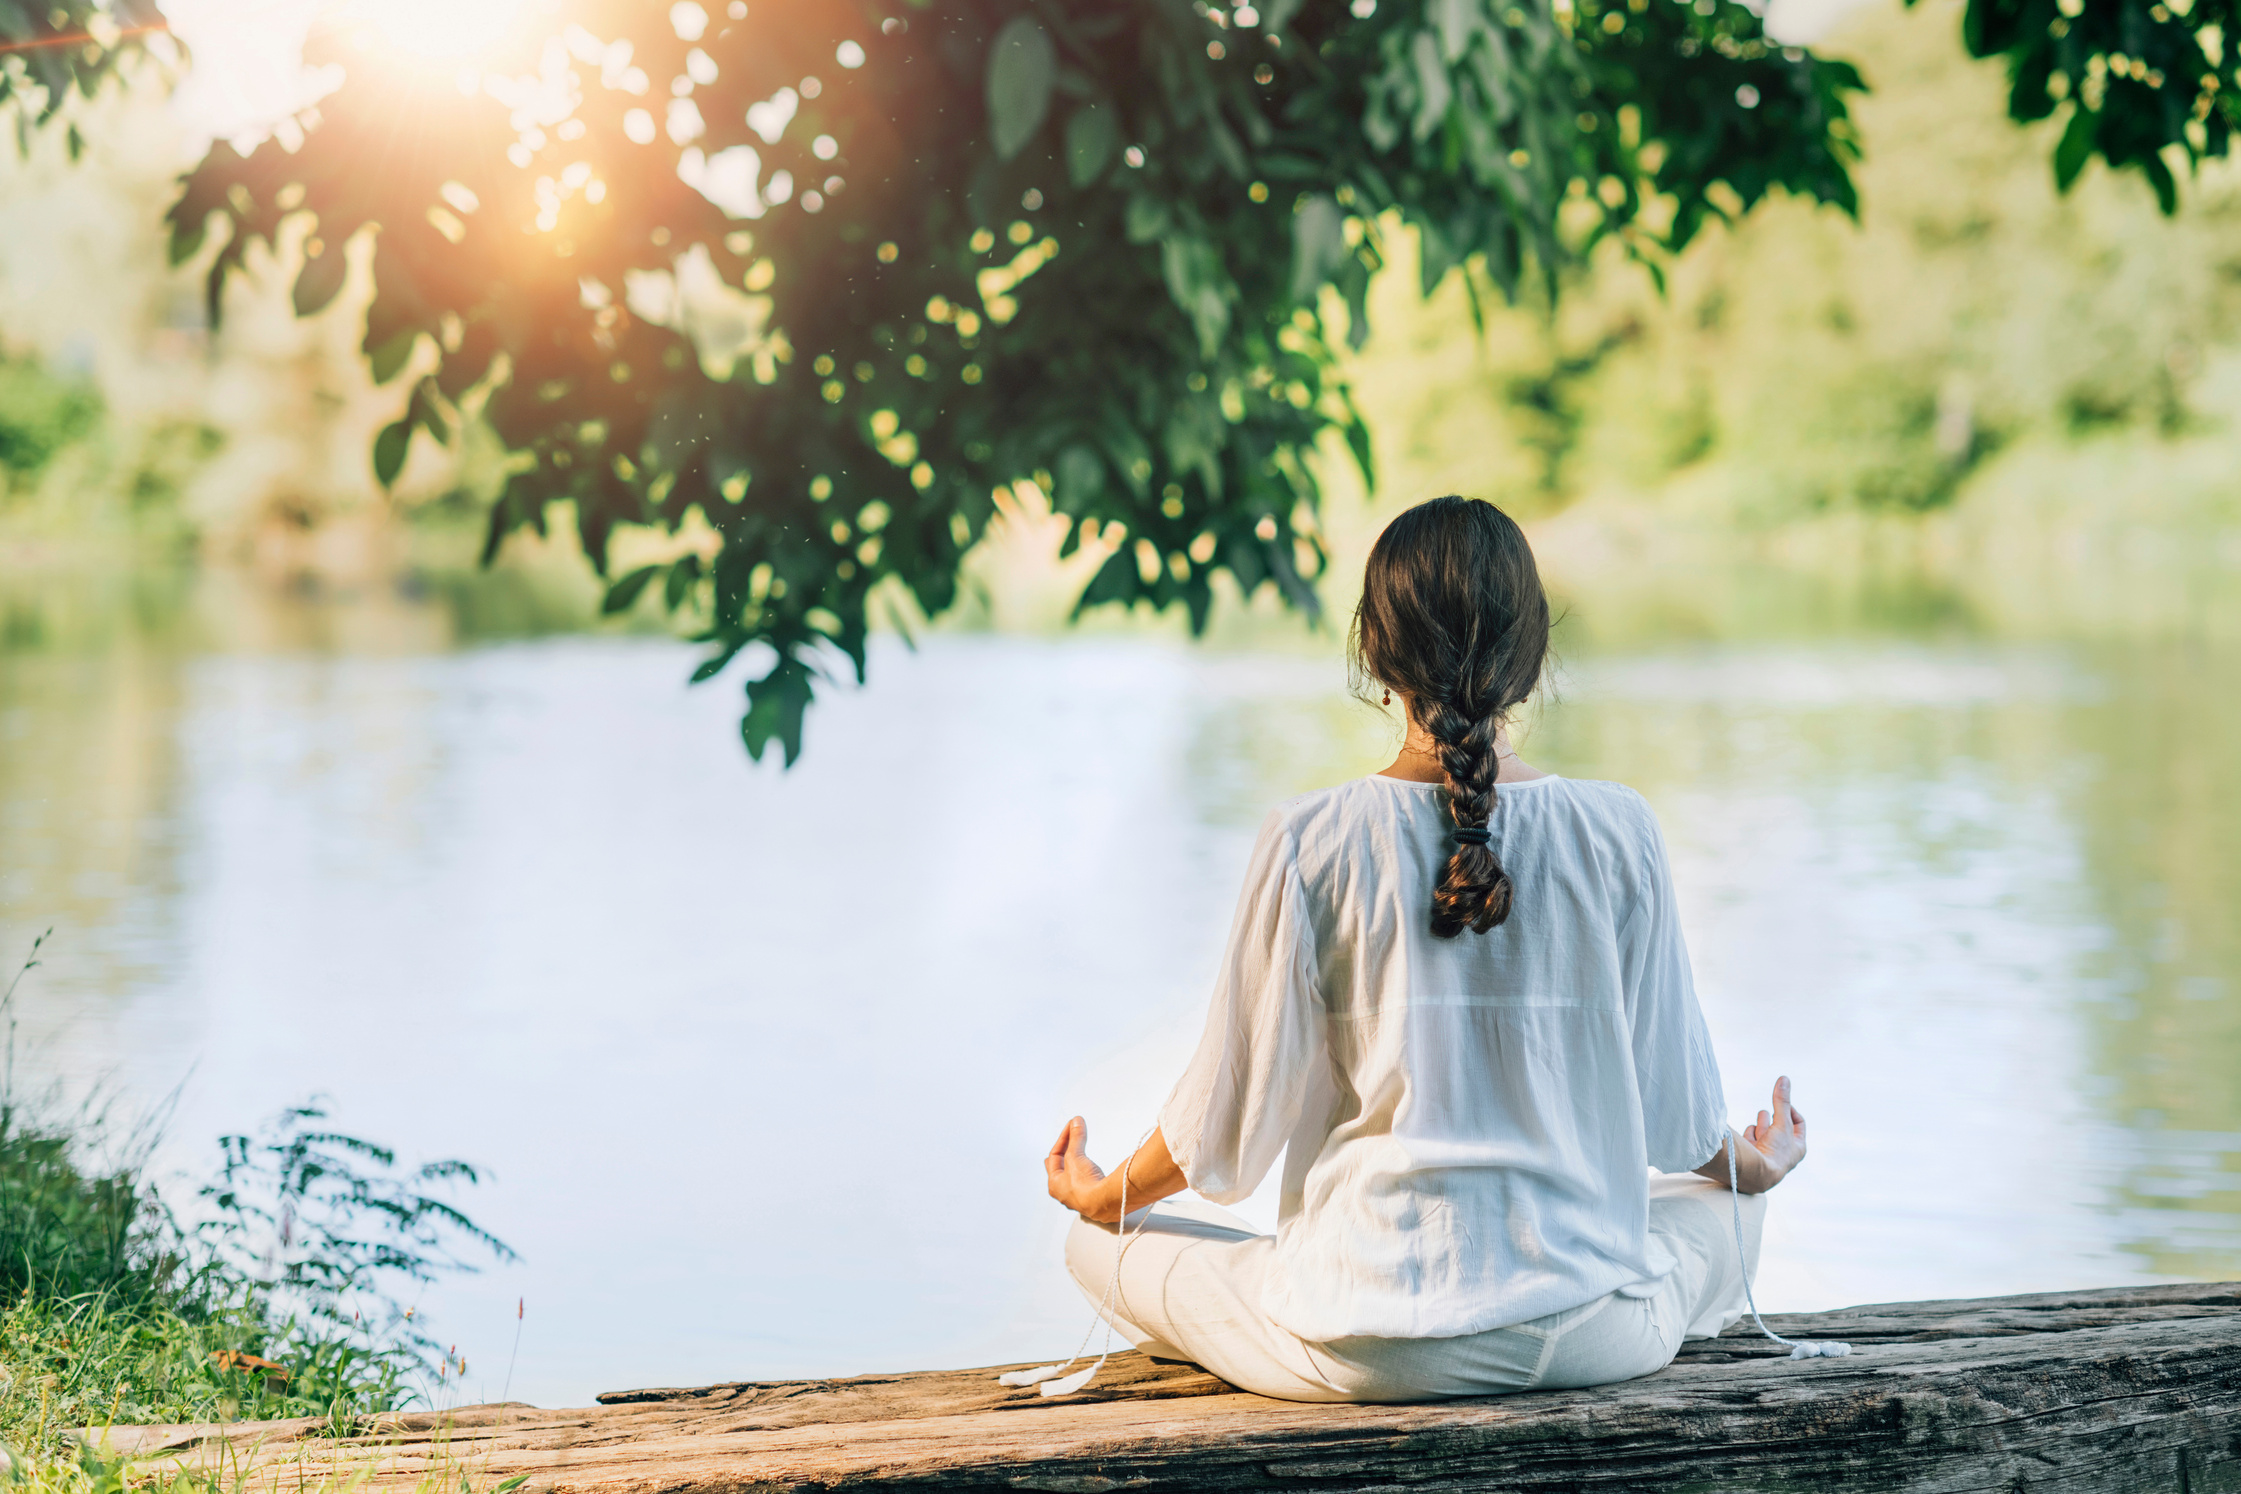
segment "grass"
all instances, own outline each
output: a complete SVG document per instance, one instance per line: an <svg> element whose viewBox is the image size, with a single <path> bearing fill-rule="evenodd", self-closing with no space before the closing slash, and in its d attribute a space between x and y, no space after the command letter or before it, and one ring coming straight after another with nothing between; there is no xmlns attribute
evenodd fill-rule
<svg viewBox="0 0 2241 1494"><path fill-rule="evenodd" d="M160 1487L167 1494L322 1494L356 1494L372 1485L381 1471L376 1457L339 1472L332 1464L298 1466L286 1460L260 1462L253 1450L229 1445L214 1460L196 1463L177 1458L136 1460L88 1446L43 1461L10 1463L3 1478L14 1494L117 1494ZM493 1480L472 1462L439 1456L408 1485L393 1479L384 1483L385 1494L512 1494L528 1481L528 1474Z"/></svg>
<svg viewBox="0 0 2241 1494"><path fill-rule="evenodd" d="M474 1269L466 1254L509 1259L512 1251L431 1190L480 1180L459 1161L401 1169L389 1149L327 1128L318 1104L295 1106L258 1131L220 1138L219 1160L182 1215L145 1174L150 1136L115 1126L101 1109L19 1091L11 1022L0 1092L0 1446L7 1460L0 1481L73 1494L104 1494L125 1485L127 1465L77 1444L74 1428L325 1416L343 1434L368 1416L428 1401L427 1388L454 1367L399 1299L449 1272ZM39 945L0 1001L0 1016L37 960Z"/></svg>
<svg viewBox="0 0 2241 1494"><path fill-rule="evenodd" d="M320 1415L346 1420L412 1403L421 1365L408 1349L364 1343L273 1315L265 1303L249 1293L233 1302L189 1301L101 1292L64 1297L45 1294L32 1287L20 1292L0 1318L0 1363L8 1378L0 1393L0 1440L25 1452L56 1451L65 1429L106 1424L216 1422Z"/></svg>

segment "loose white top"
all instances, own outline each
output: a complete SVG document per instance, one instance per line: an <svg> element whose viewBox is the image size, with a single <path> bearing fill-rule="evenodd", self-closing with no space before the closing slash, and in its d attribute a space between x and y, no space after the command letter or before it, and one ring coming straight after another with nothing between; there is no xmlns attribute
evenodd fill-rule
<svg viewBox="0 0 2241 1494"><path fill-rule="evenodd" d="M1721 1081L1694 992L1661 836L1643 798L1615 783L1549 777L1499 786L1491 840L1516 889L1509 919L1484 935L1432 936L1431 899L1453 845L1443 788L1375 775L1295 798L1269 814L1258 837L1199 1049L1159 1116L1167 1143L1192 1188L1218 1204L1246 1198L1285 1152L1277 1252L1263 1308L1301 1338L1458 1336L1532 1320L1662 1276L1674 1262L1647 1237L1648 1168L1682 1172L1710 1160L1726 1135Z"/></svg>

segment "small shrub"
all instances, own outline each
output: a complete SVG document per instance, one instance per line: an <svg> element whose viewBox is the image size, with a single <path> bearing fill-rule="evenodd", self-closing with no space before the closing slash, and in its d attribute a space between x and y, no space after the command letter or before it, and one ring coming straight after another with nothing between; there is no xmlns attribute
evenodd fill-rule
<svg viewBox="0 0 2241 1494"><path fill-rule="evenodd" d="M417 1402L443 1362L438 1345L418 1330L401 1292L514 1252L430 1189L481 1181L473 1167L453 1160L400 1169L391 1150L326 1127L327 1110L315 1101L291 1107L257 1133L222 1137L215 1177L199 1189L185 1225L145 1174L146 1137L127 1137L120 1149L102 1111L23 1096L15 1089L12 1025L0 1095L0 1434L16 1471L52 1475L84 1494L101 1494L105 1475L65 1460L69 1428L140 1422L169 1423L325 1415L341 1430L359 1417ZM16 986L0 996L3 1016Z"/></svg>

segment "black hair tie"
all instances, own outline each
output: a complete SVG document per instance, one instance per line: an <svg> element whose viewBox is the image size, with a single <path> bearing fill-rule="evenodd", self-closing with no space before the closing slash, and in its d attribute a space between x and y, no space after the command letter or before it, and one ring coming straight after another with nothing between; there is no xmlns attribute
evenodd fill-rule
<svg viewBox="0 0 2241 1494"><path fill-rule="evenodd" d="M1484 827L1459 827L1451 833L1454 840L1461 844L1482 846L1490 843L1490 831Z"/></svg>

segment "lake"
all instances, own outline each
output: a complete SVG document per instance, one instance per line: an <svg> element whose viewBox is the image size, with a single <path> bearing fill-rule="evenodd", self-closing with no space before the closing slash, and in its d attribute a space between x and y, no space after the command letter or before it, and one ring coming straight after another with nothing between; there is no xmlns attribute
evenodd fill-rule
<svg viewBox="0 0 2241 1494"><path fill-rule="evenodd" d="M1057 1262L1065 1220L1041 1195L1040 1154L1076 1110L1108 1162L1146 1127L1194 1041L1253 831L1275 801L1384 765L1396 732L1348 694L1334 636L1199 648L1121 629L1059 638L947 633L876 649L870 689L837 688L816 710L799 767L752 766L737 745L735 683L685 689L692 653L657 637L496 636L447 595L254 598L221 578L0 578L0 957L52 924L51 955L17 996L22 1068L170 1112L164 1165L206 1170L216 1136L323 1093L342 1128L494 1171L464 1202L524 1260L431 1290L426 1319L470 1361L463 1397L570 1404L609 1389L1062 1357L1090 1316ZM1664 820L1705 1006L1739 1122L1786 1071L1814 1128L1813 1158L1773 1199L1761 1303L1789 1309L2241 1273L2241 657L2229 645L2002 640L1947 622L1687 636L1655 625L1567 629L1564 665L1523 746L1541 767L1638 786ZM1273 1223L1272 1189L1243 1211Z"/></svg>

